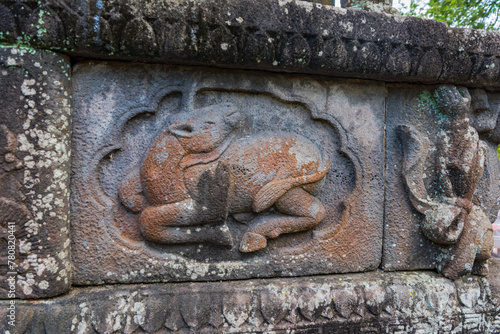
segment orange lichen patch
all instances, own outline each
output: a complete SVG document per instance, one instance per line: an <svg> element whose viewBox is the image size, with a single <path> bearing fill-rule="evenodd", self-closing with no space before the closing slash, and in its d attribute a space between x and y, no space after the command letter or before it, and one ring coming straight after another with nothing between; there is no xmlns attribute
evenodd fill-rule
<svg viewBox="0 0 500 334"><path fill-rule="evenodd" d="M252 252L258 249L262 249L266 247L267 245L267 241L265 237L260 234L255 233L251 232L249 232L244 235L242 242L241 240L240 248L240 252Z"/></svg>
<svg viewBox="0 0 500 334"><path fill-rule="evenodd" d="M179 163L186 154L186 152L180 144L176 137L165 131L156 141L146 157L141 170L141 182L144 188L145 193L150 203L156 205L178 202L189 197L184 182L184 172Z"/></svg>
<svg viewBox="0 0 500 334"><path fill-rule="evenodd" d="M316 146L307 139L298 135L281 133L262 133L252 137L240 139L234 142L221 158L220 162L228 166L235 179L235 196L233 201L240 206L245 203L245 209L251 209L250 204L263 200L264 194L269 194L270 198L263 203L253 207L255 212L260 212L271 205L288 190L296 186L314 182L311 177L317 176L321 164L323 164L322 172L327 170L327 162L323 160ZM259 195L265 186L268 189Z"/></svg>
<svg viewBox="0 0 500 334"><path fill-rule="evenodd" d="M232 104L220 104L174 115L168 128L162 133L146 156L138 177L131 173L123 183L120 192L123 204L132 212L141 212L139 222L142 235L148 240L159 244L205 242L232 247L232 238L226 225L227 215L250 214L249 226L240 243L240 252L252 252L267 247L267 238L275 238L282 234L298 232L314 228L325 218L325 210L320 201L311 194L328 171L330 161L323 157L317 146L308 139L296 134L280 132L263 132L236 139L234 131L244 117ZM257 215L273 206L277 209L278 216ZM180 230L187 226L197 226L205 232L193 234L190 229Z"/></svg>

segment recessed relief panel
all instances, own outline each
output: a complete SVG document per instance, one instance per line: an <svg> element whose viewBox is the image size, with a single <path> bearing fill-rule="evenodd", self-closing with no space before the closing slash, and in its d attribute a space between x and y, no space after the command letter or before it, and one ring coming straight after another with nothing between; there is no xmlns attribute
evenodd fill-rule
<svg viewBox="0 0 500 334"><path fill-rule="evenodd" d="M389 92L387 127L387 170L386 217L383 268L390 270L436 269L448 278L455 279L471 273L484 276L488 274L488 262L493 246L492 223L496 218L500 204L500 163L496 154L497 147L500 142L498 134L500 128L498 118L500 107L499 94L448 85L436 87L408 86L392 87Z"/></svg>
<svg viewBox="0 0 500 334"><path fill-rule="evenodd" d="M75 73L74 171L73 194L73 258L76 268L75 279L76 283L211 280L301 275L369 270L377 267L381 258L382 197L373 195L382 192L383 87L356 82L330 82L303 77L138 65L126 70L118 63L86 63L77 65Z"/></svg>

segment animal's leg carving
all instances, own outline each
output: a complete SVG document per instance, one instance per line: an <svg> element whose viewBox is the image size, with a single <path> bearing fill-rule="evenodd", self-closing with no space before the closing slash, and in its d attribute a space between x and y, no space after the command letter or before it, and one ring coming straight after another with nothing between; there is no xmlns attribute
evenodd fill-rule
<svg viewBox="0 0 500 334"><path fill-rule="evenodd" d="M227 226L222 224L214 225L195 226L206 222L199 221L195 203L191 198L183 201L176 203L148 207L141 213L140 220L141 232L145 239L155 243L166 244L197 243L203 242L221 245L232 246L232 239Z"/></svg>
<svg viewBox="0 0 500 334"><path fill-rule="evenodd" d="M243 237L240 246L240 251L245 253L252 252L265 248L267 245L267 238L275 238L282 234L297 232L311 229L318 225L325 217L325 209L319 200L301 188L297 187L290 190L283 195L275 204L276 209L282 214L257 217L252 223L250 227Z"/></svg>
<svg viewBox="0 0 500 334"><path fill-rule="evenodd" d="M140 214L140 224L142 232L145 237L148 236L158 235L159 231L169 226L188 226L195 225L195 219L196 215L195 208L195 202L191 199L187 199L179 202L155 206L149 206Z"/></svg>
<svg viewBox="0 0 500 334"><path fill-rule="evenodd" d="M167 227L162 230L157 241L149 240L156 243L175 244L205 243L214 244L214 245L232 247L233 243L231 235L226 225L219 225L215 226L209 225L194 227L189 228L183 227L181 228L177 227Z"/></svg>

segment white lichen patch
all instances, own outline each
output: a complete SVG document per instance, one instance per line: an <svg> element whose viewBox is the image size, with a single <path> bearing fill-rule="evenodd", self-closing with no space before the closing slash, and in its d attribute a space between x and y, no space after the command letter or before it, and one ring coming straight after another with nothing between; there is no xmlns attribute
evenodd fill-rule
<svg viewBox="0 0 500 334"><path fill-rule="evenodd" d="M295 2L292 0L279 0L278 2L279 6L284 6L292 2Z"/></svg>
<svg viewBox="0 0 500 334"><path fill-rule="evenodd" d="M306 142L301 143L297 143L292 146L289 150L289 154L295 156L296 162L296 167L299 172L302 169L306 166L312 164L319 163L320 159L321 159L316 150L315 150L313 145Z"/></svg>
<svg viewBox="0 0 500 334"><path fill-rule="evenodd" d="M338 24L342 27L341 28L348 32L352 32L354 27L353 23L348 21L346 22L342 21Z"/></svg>
<svg viewBox="0 0 500 334"><path fill-rule="evenodd" d="M27 254L29 253L31 249L32 243L25 240L20 240L19 245L19 252L22 254Z"/></svg>
<svg viewBox="0 0 500 334"><path fill-rule="evenodd" d="M14 58L8 57L6 62L7 66L16 66L17 64L16 60Z"/></svg>
<svg viewBox="0 0 500 334"><path fill-rule="evenodd" d="M135 302L133 306L132 310L135 314L133 318L135 323L139 325L143 325L145 322L145 316L146 310L144 304L140 302Z"/></svg>
<svg viewBox="0 0 500 334"><path fill-rule="evenodd" d="M389 16L394 19L397 23L404 23L409 17L410 16L400 15L393 15L387 14L387 16Z"/></svg>
<svg viewBox="0 0 500 334"><path fill-rule="evenodd" d="M297 1L296 4L300 7L304 9L305 9L305 11L309 13L310 12L314 9L315 5L314 3L310 2L301 1Z"/></svg>
<svg viewBox="0 0 500 334"><path fill-rule="evenodd" d="M35 80L34 79L30 79L28 80L24 80L22 85L21 87L21 91L23 95L27 96L31 96L36 94L36 92L35 88L29 87L32 86L35 84Z"/></svg>
<svg viewBox="0 0 500 334"><path fill-rule="evenodd" d="M66 58L50 52L29 50L12 48L6 63L5 75L9 74L10 66L22 65L24 72L24 78L12 84L17 91L15 99L21 103L16 115L22 122L22 131L15 133L18 144L14 156L21 159L22 173L19 179L25 200L22 202L30 213L27 221L22 228L27 235L19 240L20 267L27 273L18 279L18 284L23 294L34 296L41 290L60 289L54 282L60 281L67 285L70 270L69 251L69 232L67 228L69 212L69 200L70 124L70 101L68 72L70 68Z"/></svg>
<svg viewBox="0 0 500 334"><path fill-rule="evenodd" d="M49 284L46 280L42 280L38 285L40 289L44 290L48 289L49 285Z"/></svg>

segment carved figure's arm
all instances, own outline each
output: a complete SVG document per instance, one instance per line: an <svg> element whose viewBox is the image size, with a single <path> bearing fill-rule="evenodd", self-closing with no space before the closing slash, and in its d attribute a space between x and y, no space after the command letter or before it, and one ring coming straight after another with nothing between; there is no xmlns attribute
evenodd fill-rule
<svg viewBox="0 0 500 334"><path fill-rule="evenodd" d="M402 172L408 192L410 200L415 209L421 213L424 213L437 205L437 203L433 203L428 194L424 181L423 175L424 165L427 158L427 154L429 147L429 141L427 137L419 133L418 131L411 127L406 125L399 125L396 129L397 136L403 148L403 168Z"/></svg>

